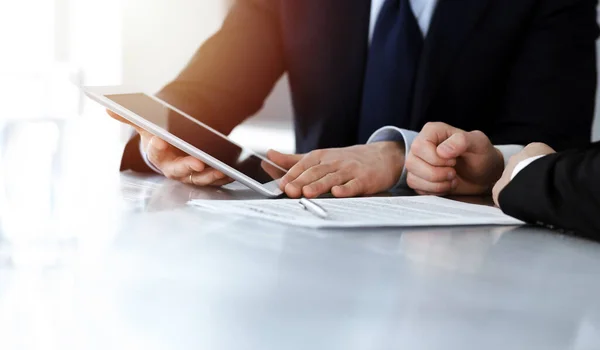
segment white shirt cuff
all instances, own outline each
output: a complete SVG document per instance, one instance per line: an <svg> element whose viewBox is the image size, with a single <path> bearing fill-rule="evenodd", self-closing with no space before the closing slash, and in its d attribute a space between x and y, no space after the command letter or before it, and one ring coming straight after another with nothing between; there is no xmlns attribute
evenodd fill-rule
<svg viewBox="0 0 600 350"><path fill-rule="evenodd" d="M502 154L504 159L504 165L505 167L509 164L510 158L516 155L521 152L524 148L524 146L520 145L498 145L494 147L499 150Z"/></svg>
<svg viewBox="0 0 600 350"><path fill-rule="evenodd" d="M162 171L155 166L148 158L146 150L143 147L141 140L140 140L139 144L139 148L141 156L144 161L149 168L155 172L159 174L163 175Z"/></svg>
<svg viewBox="0 0 600 350"><path fill-rule="evenodd" d="M391 141L400 142L404 142L405 148L405 159L407 159L410 152L411 146L414 140L419 134L416 132L392 126L387 126L378 130L371 136L367 142L367 144L378 142ZM497 145L496 147L501 153L503 155L505 167L509 164L510 158L519 153L525 148L521 145ZM408 175L405 166L403 168L402 174L398 182L391 190L397 189L401 187L407 187L406 179ZM532 159L529 163L525 164L519 171L532 162L537 159ZM519 172L515 170L513 174L513 178Z"/></svg>
<svg viewBox="0 0 600 350"><path fill-rule="evenodd" d="M537 156L528 158L518 163L513 171L512 175L511 176L511 180L515 178L518 174L520 172L523 170L532 163L537 160L541 158L545 157L545 155L540 155L542 156Z"/></svg>
<svg viewBox="0 0 600 350"><path fill-rule="evenodd" d="M378 130L371 136L367 142L367 144L378 142L391 141L400 142L404 142L405 150L405 160L409 156L410 148L414 140L418 135L418 133L413 131L407 130L392 126L387 126ZM403 187L407 187L407 173L406 169L403 164L402 174L396 185L389 190L394 190Z"/></svg>

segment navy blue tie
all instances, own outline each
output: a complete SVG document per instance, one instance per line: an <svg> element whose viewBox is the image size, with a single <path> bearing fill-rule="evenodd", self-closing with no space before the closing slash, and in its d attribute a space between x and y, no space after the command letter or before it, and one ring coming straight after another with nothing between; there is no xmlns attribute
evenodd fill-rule
<svg viewBox="0 0 600 350"><path fill-rule="evenodd" d="M365 143L374 131L386 125L393 125L405 128L409 125L413 99L415 79L419 61L424 43L423 35L408 0L386 0L378 17L369 51L364 83L359 128L359 143Z"/></svg>

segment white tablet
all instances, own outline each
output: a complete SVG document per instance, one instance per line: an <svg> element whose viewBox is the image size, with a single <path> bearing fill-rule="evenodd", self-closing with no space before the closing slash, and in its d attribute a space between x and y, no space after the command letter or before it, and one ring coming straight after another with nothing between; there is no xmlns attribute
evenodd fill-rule
<svg viewBox="0 0 600 350"><path fill-rule="evenodd" d="M84 87L85 94L105 107L136 125L159 137L180 150L202 161L209 166L222 172L232 178L267 197L277 197L283 194L279 187L279 180L287 171L250 150L234 142L224 135L197 120L165 102L149 94L135 92L123 87ZM185 129L185 133L180 132Z"/></svg>

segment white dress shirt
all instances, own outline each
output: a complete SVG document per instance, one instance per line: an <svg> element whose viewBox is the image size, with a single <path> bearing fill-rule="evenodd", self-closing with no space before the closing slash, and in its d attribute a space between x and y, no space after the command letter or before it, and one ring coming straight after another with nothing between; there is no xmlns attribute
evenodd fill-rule
<svg viewBox="0 0 600 350"><path fill-rule="evenodd" d="M408 156L412 143L418 132L406 130L391 126L387 126L377 131L371 136L368 143L387 141L405 142L406 157ZM424 37L426 37L429 29L432 18L439 0L410 0L410 4ZM369 33L369 40L371 40L374 33L377 20L384 3L387 0L372 0ZM511 156L521 151L524 147L515 145L507 145L505 146L496 146L504 156L505 164ZM147 158L145 150L143 150L140 142L140 150L147 165L156 172L160 172ZM394 188L401 187L406 187L406 179L407 173L405 168L400 180Z"/></svg>
<svg viewBox="0 0 600 350"><path fill-rule="evenodd" d="M423 34L425 36L427 35L428 29L436 7L439 0L410 0L410 4ZM374 33L377 20L380 12L386 0L372 0L371 14L370 19L370 29L369 38L372 38Z"/></svg>
<svg viewBox="0 0 600 350"><path fill-rule="evenodd" d="M541 156L536 156L528 158L524 160L523 160L517 164L511 175L511 180L513 179L522 171L527 167L537 160L542 158L546 156L544 155L539 155Z"/></svg>

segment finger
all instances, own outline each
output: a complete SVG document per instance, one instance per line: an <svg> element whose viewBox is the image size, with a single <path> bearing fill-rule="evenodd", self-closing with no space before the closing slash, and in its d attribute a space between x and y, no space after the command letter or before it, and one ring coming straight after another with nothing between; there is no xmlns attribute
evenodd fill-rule
<svg viewBox="0 0 600 350"><path fill-rule="evenodd" d="M431 194L440 195L445 195L449 193L458 186L458 180L449 181L441 182L430 182L419 177L411 173L409 173L407 177L407 183L409 187L416 191L421 192L426 192Z"/></svg>
<svg viewBox="0 0 600 350"><path fill-rule="evenodd" d="M193 157L189 156L182 157L178 157L170 161L162 163L163 168L161 169L166 176L173 178L178 178L189 177L190 174L195 173L203 172L204 170L209 169L203 162Z"/></svg>
<svg viewBox="0 0 600 350"><path fill-rule="evenodd" d="M294 180L290 182L284 187L287 195L292 198L296 198L300 197L303 193L303 188L308 185L322 178L328 174L333 172L339 170L331 164L322 164L320 165L316 165L308 169L301 174Z"/></svg>
<svg viewBox="0 0 600 350"><path fill-rule="evenodd" d="M120 122L133 126L133 124L126 119L115 113L110 110L107 109L106 111L110 117Z"/></svg>
<svg viewBox="0 0 600 350"><path fill-rule="evenodd" d="M323 194L330 192L334 186L339 186L344 184L351 180L353 177L349 172L337 171L326 175L320 179L306 186L304 186L302 191L304 196L307 198L315 198Z"/></svg>
<svg viewBox="0 0 600 350"><path fill-rule="evenodd" d="M219 181L226 180L227 176L221 172L212 168L208 168L203 171L197 173L193 173L190 180L192 185L199 186L207 186L212 185L219 182Z"/></svg>
<svg viewBox="0 0 600 350"><path fill-rule="evenodd" d="M334 186L331 191L335 198L346 198L359 196L364 194L364 186L360 180L356 179L353 179L343 185L339 186Z"/></svg>
<svg viewBox="0 0 600 350"><path fill-rule="evenodd" d="M427 163L420 158L413 156L409 156L406 162L406 170L411 173L417 176L430 182L438 182L451 181L455 179L457 175L455 169L451 167L439 167L433 166Z"/></svg>
<svg viewBox="0 0 600 350"><path fill-rule="evenodd" d="M439 145L454 134L459 133L464 131L447 124L439 122L429 122L424 126L419 135L427 141L436 145Z"/></svg>
<svg viewBox="0 0 600 350"><path fill-rule="evenodd" d="M283 190L288 184L296 179L303 173L310 168L320 163L320 157L321 153L316 152L312 152L303 157L300 161L293 166L281 180L280 185Z"/></svg>
<svg viewBox="0 0 600 350"><path fill-rule="evenodd" d="M147 152L148 159L164 173L166 177L175 178L180 178L188 175L193 172L202 172L206 167L202 161L190 156L181 156L182 152L172 147L167 142L155 136L150 139Z"/></svg>
<svg viewBox="0 0 600 350"><path fill-rule="evenodd" d="M148 154L150 142L151 140L154 136L150 134L146 133L140 133L138 132L140 136L141 140L141 143L144 151Z"/></svg>
<svg viewBox="0 0 600 350"><path fill-rule="evenodd" d="M130 126L134 128L139 134L141 134L145 132L148 133L145 130L134 124L128 120L117 114L107 109L107 112L110 117L120 122Z"/></svg>
<svg viewBox="0 0 600 350"><path fill-rule="evenodd" d="M164 171L162 168L164 163L176 159L178 155L165 141L153 135L148 142L146 150L147 155L149 161L160 169Z"/></svg>
<svg viewBox="0 0 600 350"><path fill-rule="evenodd" d="M271 164L265 161L261 161L261 167L269 176L275 180L280 179L285 173Z"/></svg>
<svg viewBox="0 0 600 350"><path fill-rule="evenodd" d="M234 180L228 177L223 178L225 179L219 180L218 180L210 184L211 187L220 187L228 184L233 182Z"/></svg>
<svg viewBox="0 0 600 350"><path fill-rule="evenodd" d="M439 155L444 158L456 158L467 152L482 154L488 152L491 145L489 138L481 131L473 131L469 132L460 132L453 135L440 145L437 150Z"/></svg>
<svg viewBox="0 0 600 350"><path fill-rule="evenodd" d="M435 194L423 191L417 191L419 190L415 191L418 195L425 196L435 196Z"/></svg>
<svg viewBox="0 0 600 350"><path fill-rule="evenodd" d="M300 154L284 154L274 150L269 150L267 153L267 158L276 164L280 166L285 169L290 169L300 161L304 156Z"/></svg>
<svg viewBox="0 0 600 350"><path fill-rule="evenodd" d="M411 154L421 159L427 163L433 166L453 166L457 163L455 159L447 159L440 157L437 153L437 144L432 142L428 140L423 136L418 136L413 143L411 147L409 156Z"/></svg>
<svg viewBox="0 0 600 350"><path fill-rule="evenodd" d="M441 157L445 159L451 159L459 157L466 152L469 146L468 143L466 133L458 133L451 136L437 147L437 154Z"/></svg>

